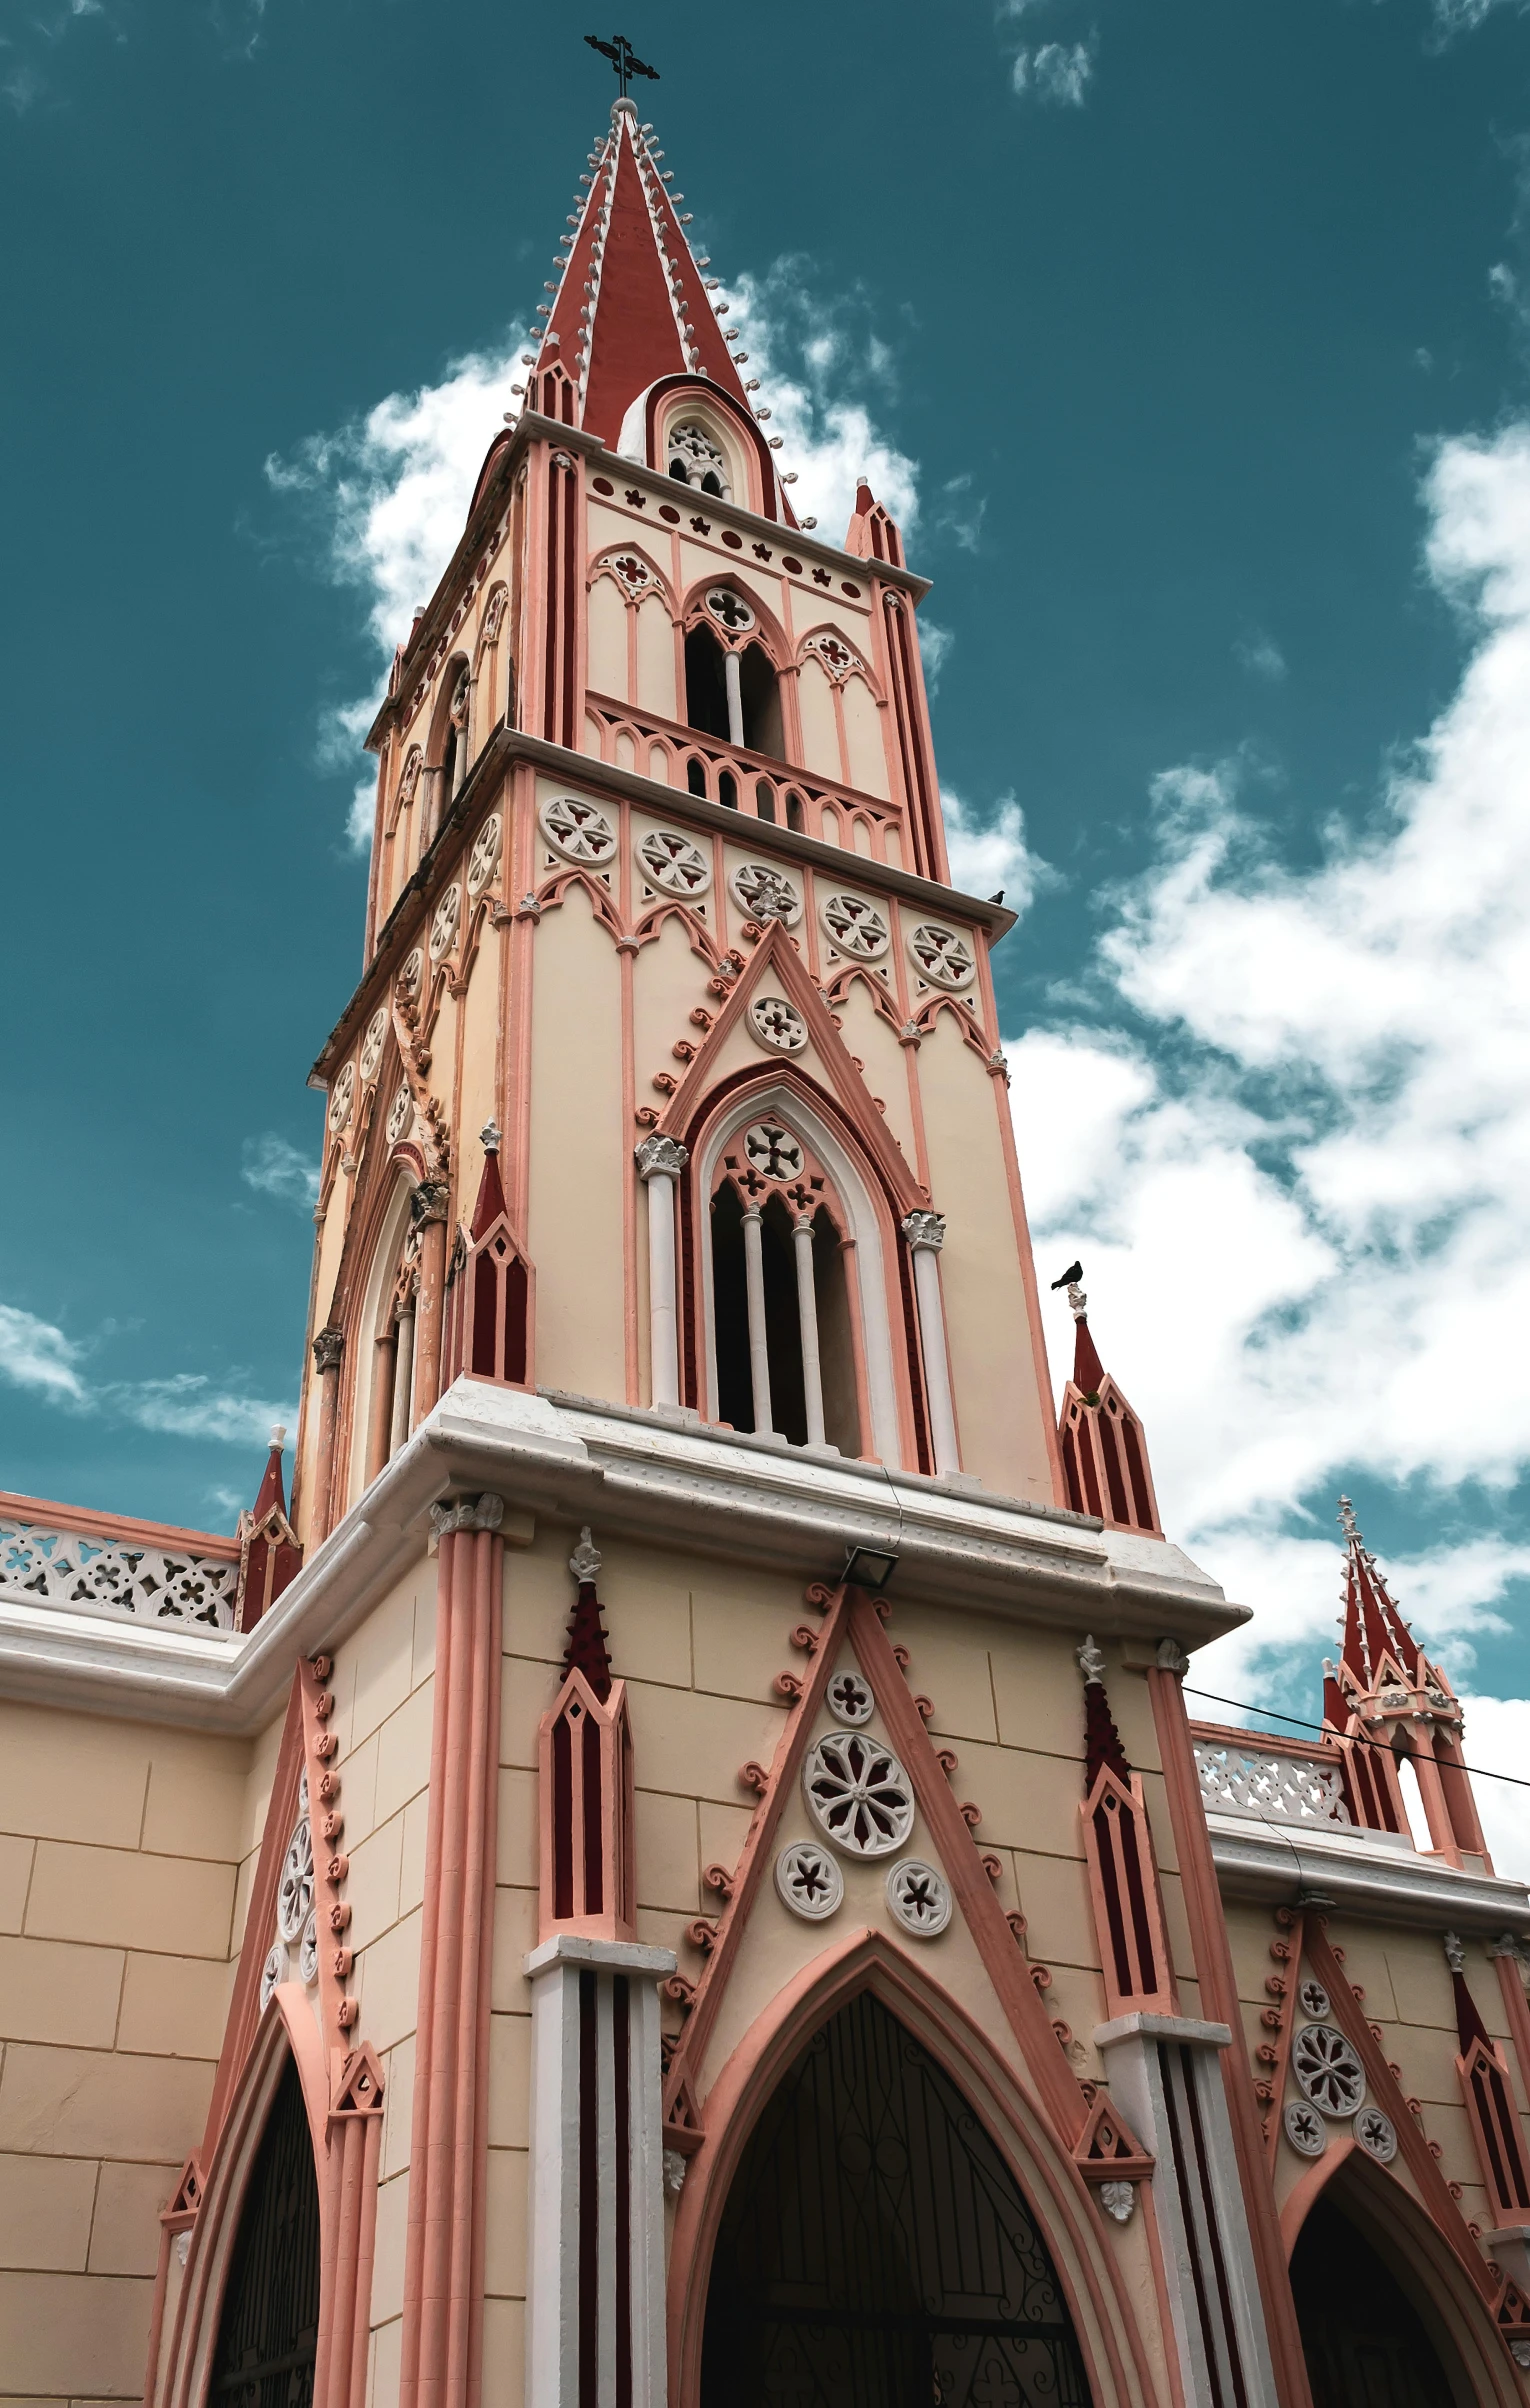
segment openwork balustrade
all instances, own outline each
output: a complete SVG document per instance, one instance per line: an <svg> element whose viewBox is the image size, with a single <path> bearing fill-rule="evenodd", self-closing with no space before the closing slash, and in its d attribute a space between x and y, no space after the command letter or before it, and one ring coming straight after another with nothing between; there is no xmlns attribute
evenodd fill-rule
<svg viewBox="0 0 1530 2408"><path fill-rule="evenodd" d="M588 698L587 731L598 735L601 760L762 820L904 867L899 812L894 806L780 762L598 696Z"/></svg>
<svg viewBox="0 0 1530 2408"><path fill-rule="evenodd" d="M1194 1745L1202 1801L1208 1812L1241 1814L1313 1827L1349 1828L1353 1819L1345 1802L1342 1769L1319 1761L1317 1755L1276 1752L1199 1740Z"/></svg>
<svg viewBox="0 0 1530 2408"><path fill-rule="evenodd" d="M239 1570L237 1546L230 1540L227 1554L160 1544L115 1530L92 1531L0 1509L0 1599L115 1616L149 1625L168 1624L233 1629Z"/></svg>

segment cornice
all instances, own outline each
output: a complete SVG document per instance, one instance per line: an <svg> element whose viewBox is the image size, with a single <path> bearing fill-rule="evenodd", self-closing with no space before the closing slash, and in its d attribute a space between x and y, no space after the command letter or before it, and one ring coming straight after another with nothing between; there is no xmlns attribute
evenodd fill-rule
<svg viewBox="0 0 1530 2408"><path fill-rule="evenodd" d="M982 1490L975 1482L929 1480L758 1440L745 1444L680 1415L581 1403L459 1379L250 1635L168 1633L97 1615L41 1610L0 1599L0 1695L53 1706L237 1734L259 1732L282 1707L296 1656L333 1651L427 1550L430 1506L451 1491L494 1490L518 1514L596 1525L602 1536L671 1549L726 1565L743 1559L797 1582L838 1575L847 1546L861 1542L897 1550L896 1598L1038 1626L1200 1645L1249 1619L1175 1547Z"/></svg>
<svg viewBox="0 0 1530 2408"><path fill-rule="evenodd" d="M956 916L983 928L994 945L1016 925L1019 915L1008 908L779 825L761 821L675 787L510 728L501 719L480 750L438 832L397 899L379 935L374 955L309 1073L308 1085L324 1089L336 1055L346 1049L361 1019L375 1006L378 988L388 977L390 956L413 930L416 903L423 918L453 837L479 805L494 771L521 760L568 784L619 795L659 815L738 842L756 840L761 848L853 886L897 898L945 917Z"/></svg>
<svg viewBox="0 0 1530 2408"><path fill-rule="evenodd" d="M1450 1928L1497 1935L1509 1929L1530 1934L1530 1892L1523 1883L1499 1876L1458 1869L1387 1842L1390 1835L1318 1832L1307 1828L1287 1828L1274 1819L1259 1824L1212 1812L1207 1817L1213 1861L1223 1898L1273 1905L1291 1902L1299 1889L1316 1892L1332 1901L1333 1910L1365 1920L1417 1926L1438 1933Z"/></svg>
<svg viewBox="0 0 1530 2408"><path fill-rule="evenodd" d="M407 678L429 655L451 615L457 590L517 466L535 440L546 440L604 467L656 500L673 501L677 484L645 464L607 450L594 434L525 410L511 430L511 439L499 465L470 514L464 531L421 619L415 624L399 664L399 692L386 696L364 741L366 749L376 751L405 698ZM802 530L708 494L706 510L719 528L726 525L753 539L771 538L779 551L784 539L790 549L828 568L907 591L916 607L932 588L931 581L888 561L869 560Z"/></svg>

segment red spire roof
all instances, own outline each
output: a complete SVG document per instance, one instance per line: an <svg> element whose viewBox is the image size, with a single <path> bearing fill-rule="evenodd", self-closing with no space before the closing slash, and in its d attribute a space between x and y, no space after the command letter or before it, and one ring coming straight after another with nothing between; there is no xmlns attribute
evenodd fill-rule
<svg viewBox="0 0 1530 2408"><path fill-rule="evenodd" d="M569 1560L569 1568L577 1583L577 1598L567 1633L563 1669L564 1674L578 1670L602 1704L609 1698L612 1682L612 1669L596 1584L602 1560L592 1543L590 1526L581 1529L580 1543Z"/></svg>
<svg viewBox="0 0 1530 2408"><path fill-rule="evenodd" d="M558 359L580 389L583 425L614 450L629 406L659 378L680 374L703 375L754 415L660 169L631 102L622 99L612 109L611 133L592 161L592 179L552 305L537 365L544 370Z"/></svg>
<svg viewBox="0 0 1530 2408"><path fill-rule="evenodd" d="M278 1425L273 1427L266 1466L253 1510L252 1519L256 1525L261 1525L273 1507L285 1517L286 1511L283 1477L283 1448L286 1430Z"/></svg>
<svg viewBox="0 0 1530 2408"><path fill-rule="evenodd" d="M1388 1657L1411 1684L1421 1678L1422 1656L1407 1624L1392 1601L1382 1577L1357 1528L1351 1500L1341 1496L1339 1518L1345 1534L1347 1558L1342 1659L1365 1695L1377 1688L1383 1659Z"/></svg>

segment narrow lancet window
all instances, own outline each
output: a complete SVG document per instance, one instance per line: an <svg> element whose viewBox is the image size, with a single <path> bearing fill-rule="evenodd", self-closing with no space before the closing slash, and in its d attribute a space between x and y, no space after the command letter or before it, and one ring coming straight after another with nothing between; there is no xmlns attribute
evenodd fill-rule
<svg viewBox="0 0 1530 2408"><path fill-rule="evenodd" d="M831 1445L851 1457L861 1452L861 1422L852 1308L845 1259L847 1241L838 1198L806 1146L783 1122L771 1117L745 1128L724 1154L711 1200L713 1315L718 1418L738 1430L775 1433L794 1445Z"/></svg>

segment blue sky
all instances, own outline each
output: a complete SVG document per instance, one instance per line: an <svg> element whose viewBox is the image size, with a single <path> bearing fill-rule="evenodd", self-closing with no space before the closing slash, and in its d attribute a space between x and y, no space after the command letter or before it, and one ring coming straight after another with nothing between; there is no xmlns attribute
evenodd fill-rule
<svg viewBox="0 0 1530 2408"><path fill-rule="evenodd" d="M1530 1129L1523 927L1530 890L1530 411L1526 343L1530 18L1493 0L1186 0L809 8L787 0L766 18L628 10L623 26L663 75L642 92L826 528L867 464L929 575L937 744L972 883L1030 903L998 961L1020 1140L1043 1268L1083 1252L1101 1349L1146 1419L1168 1520L1261 1619L1206 1683L1308 1711L1338 1584L1332 1501L1340 1485L1477 1710L1474 1752L1511 1752L1526 1666ZM357 970L364 868L348 840L361 722L394 634L448 552L610 81L573 19L470 0L47 0L0 10L5 596L12 1176L0 1191L0 1484L220 1528L258 1479L265 1423L293 1397L307 1286L317 1109L303 1078Z"/></svg>

